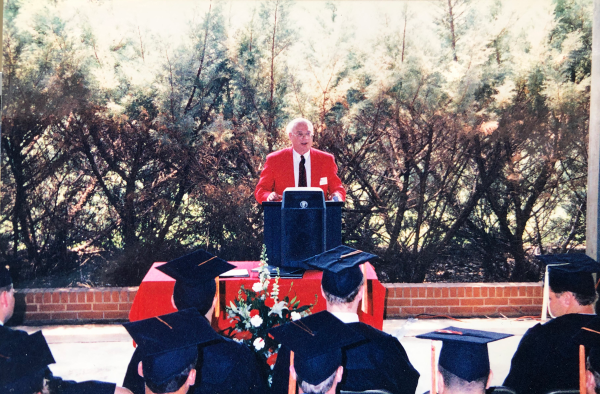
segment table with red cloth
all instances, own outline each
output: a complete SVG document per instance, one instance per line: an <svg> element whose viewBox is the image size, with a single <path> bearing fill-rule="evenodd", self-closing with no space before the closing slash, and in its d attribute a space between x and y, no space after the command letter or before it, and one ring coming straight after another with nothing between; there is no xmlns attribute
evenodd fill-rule
<svg viewBox="0 0 600 394"><path fill-rule="evenodd" d="M140 285L132 305L129 316L129 321L136 321L177 311L171 302L175 280L155 268L165 263L156 261L151 267ZM301 278L279 279L279 296L280 300L288 294L290 300L295 296L300 302L300 306L316 303L311 313L315 313L326 309L326 303L320 288L322 272L317 270L307 270ZM251 289L253 284L259 281L258 272L251 271L259 265L259 261L239 261L230 263L241 269L245 269L249 271L250 277L219 277L220 315L217 320L218 329L223 330L232 326L227 317L225 306L237 298L240 287L244 285L246 289ZM375 272L371 264L365 262L367 282L367 312L363 311L359 304L359 320L381 330L383 322L385 295L386 289L378 280Z"/></svg>

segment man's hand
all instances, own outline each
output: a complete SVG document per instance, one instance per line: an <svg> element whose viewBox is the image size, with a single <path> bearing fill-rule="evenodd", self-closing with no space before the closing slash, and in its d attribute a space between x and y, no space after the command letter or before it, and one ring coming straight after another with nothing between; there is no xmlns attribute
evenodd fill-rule
<svg viewBox="0 0 600 394"><path fill-rule="evenodd" d="M336 202L341 201L343 201L342 195L340 193L336 192L334 192L331 196L331 200Z"/></svg>
<svg viewBox="0 0 600 394"><path fill-rule="evenodd" d="M268 203L269 202L281 200L281 196L274 191L272 192L271 192L267 198Z"/></svg>

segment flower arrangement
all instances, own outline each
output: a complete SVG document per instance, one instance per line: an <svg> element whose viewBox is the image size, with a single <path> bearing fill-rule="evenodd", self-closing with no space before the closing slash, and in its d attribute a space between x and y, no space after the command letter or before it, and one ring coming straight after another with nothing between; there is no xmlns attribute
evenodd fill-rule
<svg viewBox="0 0 600 394"><path fill-rule="evenodd" d="M294 297L290 300L288 295L282 298L279 297L279 270L272 281L267 266L266 250L264 244L259 265L259 281L253 284L251 289L247 289L242 285L239 291L237 300L231 302L226 308L230 321L234 325L229 331L228 335L238 342L242 342L252 349L261 361L270 385L272 377L272 372L280 345L268 335L268 330L273 327L300 318L309 314L311 309L317 302L317 295L315 295L315 304L300 306L300 300Z"/></svg>

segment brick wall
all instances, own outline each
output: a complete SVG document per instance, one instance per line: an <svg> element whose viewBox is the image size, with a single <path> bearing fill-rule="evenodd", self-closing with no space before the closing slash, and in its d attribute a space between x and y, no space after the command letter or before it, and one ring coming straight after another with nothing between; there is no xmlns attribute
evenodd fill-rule
<svg viewBox="0 0 600 394"><path fill-rule="evenodd" d="M96 288L92 289L82 288L38 289L18 289L15 294L16 301L15 314L11 323L22 324L39 324L59 322L85 323L126 321L137 291L137 287L129 288Z"/></svg>
<svg viewBox="0 0 600 394"><path fill-rule="evenodd" d="M385 318L404 318L416 316L420 314L445 315L459 317L540 315L542 302L542 288L540 283L445 283L411 284L385 284L387 291L385 310ZM15 292L16 301L15 314L10 324L25 324L121 322L128 320L128 315L138 287L128 288L108 288L20 289Z"/></svg>
<svg viewBox="0 0 600 394"><path fill-rule="evenodd" d="M446 315L457 317L504 316L540 316L542 307L542 283L446 283L412 284L397 283L384 285L387 289L385 312L385 318L405 318L421 314Z"/></svg>

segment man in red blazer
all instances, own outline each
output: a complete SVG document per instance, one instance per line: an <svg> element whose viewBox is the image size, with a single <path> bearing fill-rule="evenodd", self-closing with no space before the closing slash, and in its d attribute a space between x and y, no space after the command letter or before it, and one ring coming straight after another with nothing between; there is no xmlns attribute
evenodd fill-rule
<svg viewBox="0 0 600 394"><path fill-rule="evenodd" d="M340 179L337 175L337 166L332 155L328 153L312 148L313 136L313 126L311 122L302 118L296 118L287 125L286 130L292 146L268 155L258 183L255 190L255 197L259 204L265 201L278 201L282 199L283 191L288 187L306 186L311 187L318 187L323 190L326 200L336 200L341 201L345 200L346 193ZM307 182L303 186L303 180Z"/></svg>

